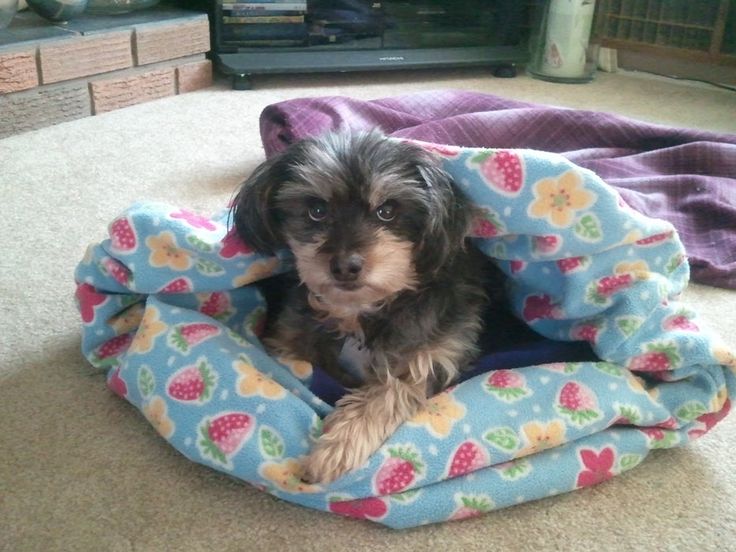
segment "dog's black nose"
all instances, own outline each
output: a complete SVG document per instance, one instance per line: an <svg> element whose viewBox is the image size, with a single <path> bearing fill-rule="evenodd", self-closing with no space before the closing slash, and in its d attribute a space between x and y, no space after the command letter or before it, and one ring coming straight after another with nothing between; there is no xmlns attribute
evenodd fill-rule
<svg viewBox="0 0 736 552"><path fill-rule="evenodd" d="M353 281L357 279L364 265L364 258L358 254L353 253L346 255L337 255L333 257L330 262L330 270L333 276L337 281L346 282Z"/></svg>

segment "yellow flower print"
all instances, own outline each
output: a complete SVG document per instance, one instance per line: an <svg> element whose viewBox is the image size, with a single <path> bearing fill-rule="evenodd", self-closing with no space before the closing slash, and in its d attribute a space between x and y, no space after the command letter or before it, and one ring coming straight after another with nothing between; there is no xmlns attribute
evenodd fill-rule
<svg viewBox="0 0 736 552"><path fill-rule="evenodd" d="M736 352L730 349L724 343L720 343L713 349L713 354L717 362L722 365L730 367L731 371L736 375Z"/></svg>
<svg viewBox="0 0 736 552"><path fill-rule="evenodd" d="M252 263L244 274L233 279L232 283L233 287L240 287L266 278L274 274L280 262L278 258L273 257Z"/></svg>
<svg viewBox="0 0 736 552"><path fill-rule="evenodd" d="M258 395L270 399L280 399L284 397L286 393L285 389L275 382L269 377L257 370L245 356L240 356L232 365L234 370L239 374L236 388L238 393L243 396L251 396Z"/></svg>
<svg viewBox="0 0 736 552"><path fill-rule="evenodd" d="M307 361L292 359L284 357L278 357L277 360L281 363L288 367L293 375L300 379L305 379L312 375L313 369L312 364Z"/></svg>
<svg viewBox="0 0 736 552"><path fill-rule="evenodd" d="M175 427L173 421L168 417L166 401L159 396L154 396L149 402L144 405L142 410L145 417L153 426L160 435L167 439L173 435Z"/></svg>
<svg viewBox="0 0 736 552"><path fill-rule="evenodd" d="M534 192L535 200L530 204L528 212L531 217L538 218L547 218L552 225L558 227L566 227L572 224L577 211L590 207L594 202L596 198L595 194L583 188L582 179L578 171L569 170L557 178L546 178L539 181L534 185Z"/></svg>
<svg viewBox="0 0 736 552"><path fill-rule="evenodd" d="M165 231L156 236L149 236L146 240L146 245L151 249L151 253L149 257L149 263L154 267L167 267L177 271L183 271L189 269L192 264L192 260L190 252L179 247L177 243L174 234L168 231Z"/></svg>
<svg viewBox="0 0 736 552"><path fill-rule="evenodd" d="M631 390L637 393L647 393L651 399L656 402L659 397L659 389L657 386L649 387L644 379L633 374L629 374L627 378L627 384Z"/></svg>
<svg viewBox="0 0 736 552"><path fill-rule="evenodd" d="M522 426L522 431L525 436L528 443L515 457L521 457L554 447L564 443L565 437L565 425L559 420L555 420L546 424L535 422L530 422Z"/></svg>
<svg viewBox="0 0 736 552"><path fill-rule="evenodd" d="M460 403L454 400L451 394L446 392L437 395L428 401L422 410L417 413L411 421L412 424L420 425L424 425L429 432L439 437L446 437L450 432L455 422L463 418L466 413L465 407Z"/></svg>
<svg viewBox="0 0 736 552"><path fill-rule="evenodd" d="M133 341L130 346L129 353L145 353L149 352L153 349L156 337L167 331L168 326L159 320L159 312L157 308L153 307L147 307L139 326Z"/></svg>
<svg viewBox="0 0 736 552"><path fill-rule="evenodd" d="M629 245L635 243L643 238L641 231L637 230L632 230L626 235L620 243L622 245Z"/></svg>
<svg viewBox="0 0 736 552"><path fill-rule="evenodd" d="M638 261L628 262L623 262L619 263L615 266L614 271L617 274L622 274L629 273L634 275L639 280L646 280L651 276L651 272L647 263L643 259Z"/></svg>
<svg viewBox="0 0 736 552"><path fill-rule="evenodd" d="M314 493L322 490L318 485L304 483L301 479L302 468L300 463L294 459L287 459L281 462L268 462L262 465L259 470L262 476L282 490L291 493Z"/></svg>
<svg viewBox="0 0 736 552"><path fill-rule="evenodd" d="M716 396L712 398L710 405L710 412L720 412L723 408L725 404L728 399L728 393L727 389L724 385L718 389Z"/></svg>
<svg viewBox="0 0 736 552"><path fill-rule="evenodd" d="M89 245L85 251L82 261L82 263L87 265L91 264L93 259L94 259L95 249L96 246L92 245Z"/></svg>
<svg viewBox="0 0 736 552"><path fill-rule="evenodd" d="M145 308L143 303L136 303L120 313L110 318L107 322L116 332L118 335L134 331L140 325L144 315Z"/></svg>

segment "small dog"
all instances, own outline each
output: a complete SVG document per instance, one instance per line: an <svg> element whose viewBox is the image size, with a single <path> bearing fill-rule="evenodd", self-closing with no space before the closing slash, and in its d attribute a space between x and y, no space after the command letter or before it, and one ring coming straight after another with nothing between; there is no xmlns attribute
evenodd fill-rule
<svg viewBox="0 0 736 552"><path fill-rule="evenodd" d="M313 483L327 483L362 465L401 423L413 417L424 405L428 397L449 385L478 353L476 342L487 297L484 287L487 274L475 248L466 244L475 210L455 186L432 153L413 143L388 139L378 132L351 133L342 131L300 141L258 167L238 193L232 210L237 234L258 251L268 253L287 246L295 257L298 278L286 293L281 310L275 320L270 316L264 342L270 353L279 358L310 361L340 379L346 386L358 386L339 400L334 411L324 420L325 431L303 463L303 480ZM358 343L364 354L360 377L356 378L339 359L345 343Z"/></svg>

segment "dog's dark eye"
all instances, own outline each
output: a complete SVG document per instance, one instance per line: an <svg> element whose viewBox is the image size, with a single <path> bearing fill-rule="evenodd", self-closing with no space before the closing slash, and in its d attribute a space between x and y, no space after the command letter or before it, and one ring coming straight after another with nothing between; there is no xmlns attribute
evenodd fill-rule
<svg viewBox="0 0 736 552"><path fill-rule="evenodd" d="M397 205L392 201L387 201L376 209L376 215L381 221L385 222L389 222L393 220L396 216L397 212Z"/></svg>
<svg viewBox="0 0 736 552"><path fill-rule="evenodd" d="M315 222L320 222L324 220L327 216L327 206L325 202L321 200L311 200L308 205L308 215L311 220Z"/></svg>

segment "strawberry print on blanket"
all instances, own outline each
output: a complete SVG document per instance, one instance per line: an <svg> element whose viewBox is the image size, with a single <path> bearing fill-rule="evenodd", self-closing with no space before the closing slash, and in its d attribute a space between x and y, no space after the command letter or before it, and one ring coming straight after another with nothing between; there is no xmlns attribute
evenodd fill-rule
<svg viewBox="0 0 736 552"><path fill-rule="evenodd" d="M299 477L299 462L322 431L322 419L333 409L312 391L313 367L282 363L265 352L261 340L267 305L253 283L292 267L286 251L272 257L259 256L228 227L227 209L211 216L184 208L155 203L136 203L110 223L109 238L90 247L76 271L76 296L82 319L82 350L91 364L106 373L110 391L136 406L157 432L188 459L226 473L285 500L327 512L401 528L480 516L504 507L608 481L643 462L651 450L679 446L710 431L729 412L736 387L736 356L679 298L688 281L689 269L683 246L670 223L645 217L630 209L599 177L556 155L537 151L469 148L424 144L480 209L472 231L474 245L493 259L508 276L508 295L518 317L548 339L589 342L600 362L566 362L495 371L475 376L435 396L415 418L404 423L361 468L326 486L304 484Z"/></svg>

